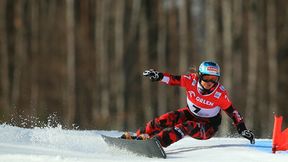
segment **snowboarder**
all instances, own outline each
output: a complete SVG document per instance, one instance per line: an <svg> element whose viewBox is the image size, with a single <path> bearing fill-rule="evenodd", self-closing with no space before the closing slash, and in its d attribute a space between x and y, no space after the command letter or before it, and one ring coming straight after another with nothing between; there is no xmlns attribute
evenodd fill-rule
<svg viewBox="0 0 288 162"><path fill-rule="evenodd" d="M219 83L220 77L220 68L218 64L212 61L205 61L200 64L198 71L192 72L189 74L181 75L172 75L168 73L162 73L152 69L143 71L143 75L153 81L159 81L162 83L169 85L176 85L186 89L187 101L187 106L174 111L169 112L158 117L148 122L144 128L141 128L136 131L137 139L155 138L160 141L162 146L166 147L188 135L194 138L202 140L206 140L214 136L217 131L219 126L221 123L221 110L225 111L232 120L234 125L237 129L238 133L249 140L251 144L255 143L254 135L252 131L248 130L245 125L243 118L233 106L227 95L227 92L223 86ZM129 139L134 138L128 133L124 133L121 138Z"/></svg>

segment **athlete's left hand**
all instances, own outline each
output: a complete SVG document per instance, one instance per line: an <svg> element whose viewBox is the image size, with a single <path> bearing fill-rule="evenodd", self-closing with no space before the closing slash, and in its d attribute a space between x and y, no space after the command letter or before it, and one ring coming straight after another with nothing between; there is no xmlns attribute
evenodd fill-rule
<svg viewBox="0 0 288 162"><path fill-rule="evenodd" d="M245 129L247 130L243 130L241 133L242 136L247 139L250 140L251 145L252 144L255 144L255 137L252 131Z"/></svg>

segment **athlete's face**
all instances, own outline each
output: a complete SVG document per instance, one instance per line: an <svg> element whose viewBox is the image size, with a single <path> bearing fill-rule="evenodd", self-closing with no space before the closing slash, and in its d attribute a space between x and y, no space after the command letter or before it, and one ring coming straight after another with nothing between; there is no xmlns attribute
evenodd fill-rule
<svg viewBox="0 0 288 162"><path fill-rule="evenodd" d="M214 85L215 84L218 82L219 78L220 77L209 75L204 75L203 77L202 75L201 85L206 89L211 89Z"/></svg>

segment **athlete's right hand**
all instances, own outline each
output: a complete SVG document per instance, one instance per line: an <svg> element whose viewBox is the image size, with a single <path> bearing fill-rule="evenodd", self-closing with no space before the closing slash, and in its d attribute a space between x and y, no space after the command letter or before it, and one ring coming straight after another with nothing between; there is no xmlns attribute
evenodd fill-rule
<svg viewBox="0 0 288 162"><path fill-rule="evenodd" d="M148 78L152 81L158 81L162 79L163 78L163 74L162 73L157 71L153 69L148 69L150 70L146 70L143 72L143 76L148 77L150 77Z"/></svg>

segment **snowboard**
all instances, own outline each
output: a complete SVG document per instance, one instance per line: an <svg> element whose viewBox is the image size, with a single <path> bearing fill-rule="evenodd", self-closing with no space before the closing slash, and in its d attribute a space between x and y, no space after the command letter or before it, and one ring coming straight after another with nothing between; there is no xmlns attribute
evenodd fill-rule
<svg viewBox="0 0 288 162"><path fill-rule="evenodd" d="M152 158L154 157L159 158L166 158L166 154L162 147L161 146L158 140L154 139L140 140L130 140L112 137L101 135L105 142L110 146L112 146L129 151L141 156L144 156Z"/></svg>

